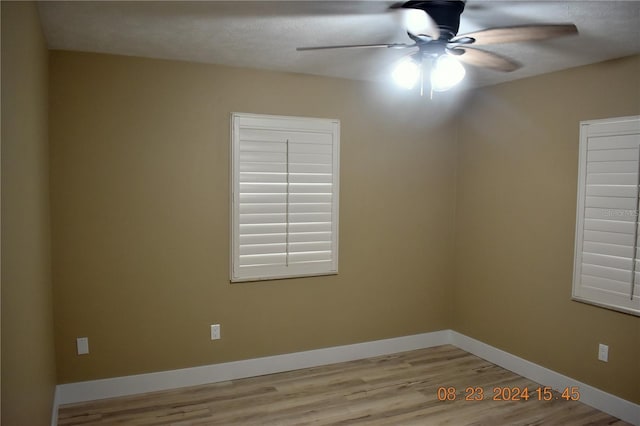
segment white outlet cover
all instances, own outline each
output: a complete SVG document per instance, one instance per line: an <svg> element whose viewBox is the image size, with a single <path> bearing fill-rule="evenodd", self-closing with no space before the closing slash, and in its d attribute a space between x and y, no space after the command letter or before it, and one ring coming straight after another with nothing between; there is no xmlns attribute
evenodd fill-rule
<svg viewBox="0 0 640 426"><path fill-rule="evenodd" d="M80 337L82 338L77 338L77 343L76 341L77 349L77 354L79 355L88 354L89 352L88 338L86 337Z"/></svg>
<svg viewBox="0 0 640 426"><path fill-rule="evenodd" d="M599 345L598 358L599 360L604 362L608 362L608 349L609 349L608 345L600 344Z"/></svg>
<svg viewBox="0 0 640 426"><path fill-rule="evenodd" d="M214 324L212 325L211 326L211 340L217 340L221 338L220 324Z"/></svg>

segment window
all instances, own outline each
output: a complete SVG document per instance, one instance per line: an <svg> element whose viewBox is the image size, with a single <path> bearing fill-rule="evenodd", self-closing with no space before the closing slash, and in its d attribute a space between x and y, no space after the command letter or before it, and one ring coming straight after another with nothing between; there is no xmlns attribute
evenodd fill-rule
<svg viewBox="0 0 640 426"><path fill-rule="evenodd" d="M306 276L336 274L338 263L339 140L339 121L326 119L287 117L233 113L232 119L232 238L231 281L249 281Z"/></svg>
<svg viewBox="0 0 640 426"><path fill-rule="evenodd" d="M573 283L573 299L640 316L640 254L638 250L638 211L640 179L640 116L581 122L580 133L578 195L574 272Z"/></svg>

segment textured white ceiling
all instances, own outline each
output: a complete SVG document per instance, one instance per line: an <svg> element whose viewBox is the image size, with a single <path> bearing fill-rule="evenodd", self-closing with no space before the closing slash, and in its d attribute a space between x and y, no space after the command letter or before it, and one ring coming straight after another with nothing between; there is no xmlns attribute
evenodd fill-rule
<svg viewBox="0 0 640 426"><path fill-rule="evenodd" d="M50 48L192 61L375 81L388 80L393 63L407 52L389 49L374 49L297 52L295 47L342 44L410 42L396 13L387 8L395 2L376 1L364 2L342 1L299 1L123 2L108 1L76 2L47 1L38 4L47 43ZM470 85L482 86L640 53L640 1L494 1L468 0L462 16L459 34L491 27L536 23L576 23L580 35L545 41L486 46L484 48L510 57L522 63L523 68L512 73L504 73L467 66Z"/></svg>

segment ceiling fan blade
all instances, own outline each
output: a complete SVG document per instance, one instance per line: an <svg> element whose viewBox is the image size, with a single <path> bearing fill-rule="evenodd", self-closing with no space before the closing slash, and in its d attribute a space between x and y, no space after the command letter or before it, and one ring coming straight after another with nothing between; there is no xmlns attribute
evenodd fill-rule
<svg viewBox="0 0 640 426"><path fill-rule="evenodd" d="M511 72L520 68L521 64L509 58L499 55L495 53L468 47L449 49L449 52L462 62L475 66L482 67L504 72Z"/></svg>
<svg viewBox="0 0 640 426"><path fill-rule="evenodd" d="M299 47L295 49L298 51L325 50L332 49L341 49L364 48L384 48L401 49L413 47L415 46L415 44L395 43L391 43L389 44L365 44L343 45L326 46L306 47Z"/></svg>
<svg viewBox="0 0 640 426"><path fill-rule="evenodd" d="M492 28L471 33L460 35L451 40L451 43L456 43L456 40L462 40L466 38L471 38L475 40L474 45L483 45L503 43L508 43L524 41L540 40L571 35L578 33L577 27L573 24L550 24L546 25L529 25L506 27Z"/></svg>
<svg viewBox="0 0 640 426"><path fill-rule="evenodd" d="M411 8L400 9L403 15L403 24L409 33L416 35L422 35L429 36L431 39L436 40L440 37L440 29L434 20L423 10Z"/></svg>

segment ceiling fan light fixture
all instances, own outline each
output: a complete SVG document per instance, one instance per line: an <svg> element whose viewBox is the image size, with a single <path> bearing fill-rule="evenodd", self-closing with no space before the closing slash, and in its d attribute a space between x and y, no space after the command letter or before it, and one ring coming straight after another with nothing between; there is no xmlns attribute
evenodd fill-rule
<svg viewBox="0 0 640 426"><path fill-rule="evenodd" d="M465 78L466 70L458 60L447 54L445 54L438 57L431 73L431 85L433 91L445 91L450 89L457 85Z"/></svg>
<svg viewBox="0 0 640 426"><path fill-rule="evenodd" d="M393 79L399 86L410 89L420 82L420 96L426 91L432 96L434 91L446 91L460 83L465 76L466 70L457 59L466 65L504 72L511 72L520 68L521 64L511 58L489 51L476 48L476 46L543 40L579 34L576 25L571 23L559 24L531 24L488 28L469 33L458 35L461 15L465 8L466 0L411 0L389 6L389 10L393 10L396 18L402 18L404 28L413 43L397 43L359 44L307 47L297 47L298 51L334 49L369 49L374 48L399 49L417 49L396 66L392 73ZM405 60L413 58L413 62Z"/></svg>
<svg viewBox="0 0 640 426"><path fill-rule="evenodd" d="M392 77L395 83L399 86L406 89L411 89L415 86L418 81L420 77L420 65L412 59L408 58L398 63L392 73Z"/></svg>

